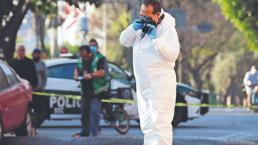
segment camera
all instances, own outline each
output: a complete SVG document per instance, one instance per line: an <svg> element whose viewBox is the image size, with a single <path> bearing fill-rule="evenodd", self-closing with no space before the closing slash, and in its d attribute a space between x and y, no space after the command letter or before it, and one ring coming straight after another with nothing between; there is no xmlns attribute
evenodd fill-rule
<svg viewBox="0 0 258 145"><path fill-rule="evenodd" d="M157 25L155 21L154 21L149 17L145 16L141 16L139 19L141 24L142 22L143 26L142 31L144 33L148 33L153 29L149 27L146 25L150 24L155 25L153 26L157 27Z"/></svg>

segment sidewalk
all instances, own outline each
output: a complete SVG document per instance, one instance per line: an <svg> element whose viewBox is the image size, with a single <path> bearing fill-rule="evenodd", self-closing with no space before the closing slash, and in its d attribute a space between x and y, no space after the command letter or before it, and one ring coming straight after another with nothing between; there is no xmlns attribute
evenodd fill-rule
<svg viewBox="0 0 258 145"><path fill-rule="evenodd" d="M208 113L211 114L224 113L228 113L233 114L231 113L235 114L242 113L240 114L244 113L242 114L248 113L252 113L252 111L251 111L247 108L210 108Z"/></svg>

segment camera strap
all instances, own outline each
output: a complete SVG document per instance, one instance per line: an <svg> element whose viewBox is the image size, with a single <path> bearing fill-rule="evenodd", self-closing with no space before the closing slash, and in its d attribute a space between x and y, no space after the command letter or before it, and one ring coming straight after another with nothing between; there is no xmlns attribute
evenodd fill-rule
<svg viewBox="0 0 258 145"><path fill-rule="evenodd" d="M140 41L141 40L145 37L146 34L142 32L141 37Z"/></svg>
<svg viewBox="0 0 258 145"><path fill-rule="evenodd" d="M165 17L165 16L164 12L160 17L158 22L158 26L160 24Z"/></svg>

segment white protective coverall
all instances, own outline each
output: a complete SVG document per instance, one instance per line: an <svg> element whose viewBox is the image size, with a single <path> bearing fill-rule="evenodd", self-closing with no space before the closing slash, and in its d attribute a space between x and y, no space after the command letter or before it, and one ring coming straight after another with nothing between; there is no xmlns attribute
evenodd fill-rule
<svg viewBox="0 0 258 145"><path fill-rule="evenodd" d="M172 127L171 123L173 119L176 99L176 75L174 69L176 59L177 60L180 50L180 46L177 33L175 27L175 20L169 13L164 13L165 17L157 27L157 39L151 40L147 35L141 39L142 31L135 31L131 25L121 33L120 39L120 43L126 47L133 47L133 60L135 76L136 80L137 92L137 101L139 113L141 128L144 134L144 145L172 145L173 138L173 134Z"/></svg>

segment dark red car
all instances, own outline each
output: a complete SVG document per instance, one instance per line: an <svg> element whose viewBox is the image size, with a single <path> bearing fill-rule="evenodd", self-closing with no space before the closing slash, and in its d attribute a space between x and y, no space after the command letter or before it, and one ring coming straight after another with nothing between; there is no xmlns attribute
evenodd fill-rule
<svg viewBox="0 0 258 145"><path fill-rule="evenodd" d="M2 139L4 134L6 133L13 132L18 136L30 136L34 135L35 131L35 130L32 125L32 121L31 120L32 116L30 108L30 103L32 99L32 89L30 85L26 80L22 79L5 63L1 61L0 62L0 142Z"/></svg>

